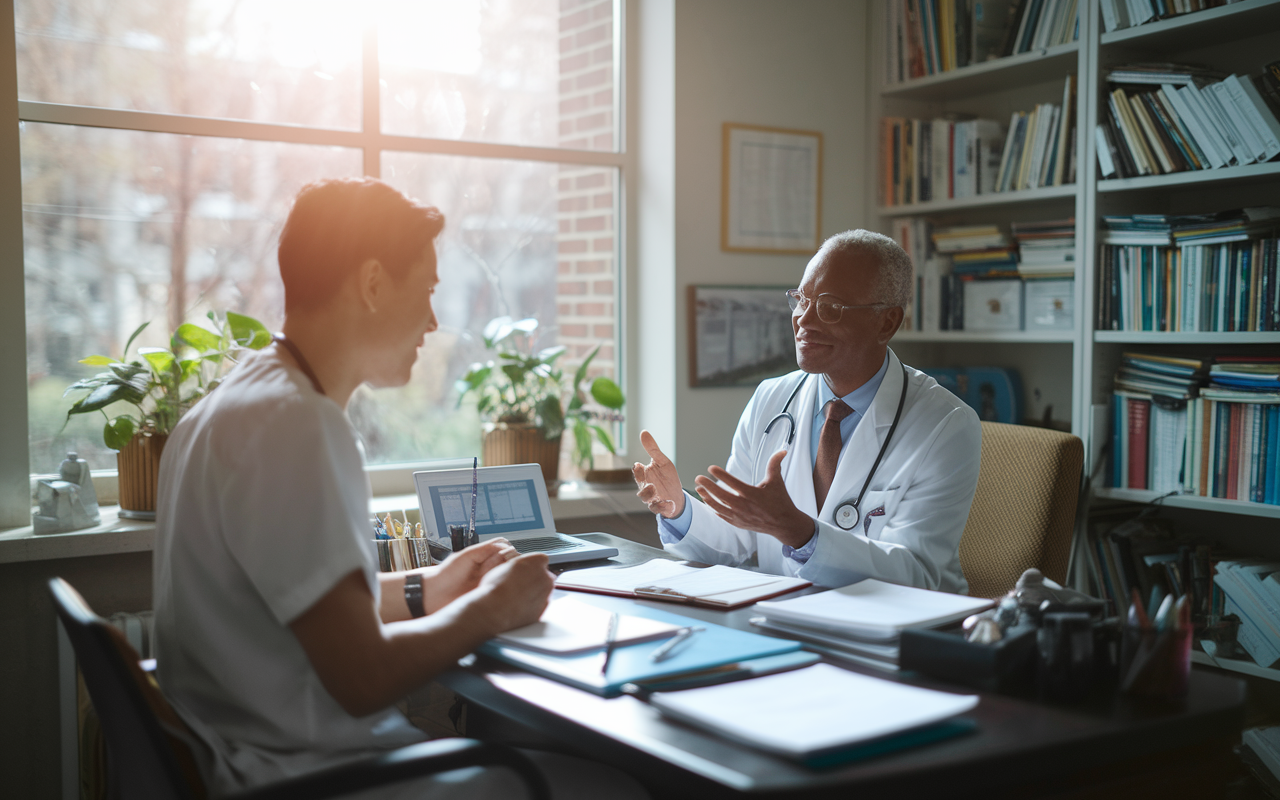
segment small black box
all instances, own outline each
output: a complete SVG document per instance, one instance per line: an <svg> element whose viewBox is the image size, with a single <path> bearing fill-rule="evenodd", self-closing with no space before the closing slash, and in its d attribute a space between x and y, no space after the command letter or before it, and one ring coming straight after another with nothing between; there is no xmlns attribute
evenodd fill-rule
<svg viewBox="0 0 1280 800"><path fill-rule="evenodd" d="M1027 627L991 645L967 642L961 630L942 631L920 628L906 628L901 632L899 662L901 670L913 670L929 676L981 690L1006 692L1024 689L1032 684L1036 660L1036 629Z"/></svg>

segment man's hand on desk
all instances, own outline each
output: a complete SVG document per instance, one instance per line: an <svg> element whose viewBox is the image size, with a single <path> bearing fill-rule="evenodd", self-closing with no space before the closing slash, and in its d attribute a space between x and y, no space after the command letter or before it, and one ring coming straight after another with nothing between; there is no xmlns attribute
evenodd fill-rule
<svg viewBox="0 0 1280 800"><path fill-rule="evenodd" d="M514 558L486 573L475 590L462 600L469 605L468 615L475 625L493 635L536 622L545 610L555 583L555 576L548 571L548 556L542 553L531 553Z"/></svg>
<svg viewBox="0 0 1280 800"><path fill-rule="evenodd" d="M802 547L813 537L815 526L814 519L797 508L789 496L781 470L781 463L786 454L785 450L774 454L768 462L765 481L757 485L746 483L719 466L711 466L708 471L712 477L699 476L695 478L696 490L711 510L724 520L739 528L769 534L784 544L796 548Z"/></svg>
<svg viewBox="0 0 1280 800"><path fill-rule="evenodd" d="M516 550L504 538L498 538L470 547L452 555L439 566L423 572L423 603L427 614L432 613L479 586L481 580L487 573L517 556Z"/></svg>
<svg viewBox="0 0 1280 800"><path fill-rule="evenodd" d="M652 435L646 430L641 432L640 442L652 459L648 465L636 463L633 468L633 475L638 487L637 496L646 504L651 512L672 520L680 516L684 509L685 499L678 472L672 463L661 451Z"/></svg>

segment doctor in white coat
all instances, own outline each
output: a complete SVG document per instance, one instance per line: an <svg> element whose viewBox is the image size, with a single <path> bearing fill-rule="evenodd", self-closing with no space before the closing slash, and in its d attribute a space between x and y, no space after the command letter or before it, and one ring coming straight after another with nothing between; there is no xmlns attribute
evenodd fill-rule
<svg viewBox="0 0 1280 800"><path fill-rule="evenodd" d="M808 264L799 289L790 292L799 371L760 384L739 420L727 469L715 465L694 480L701 504L684 492L676 469L647 430L640 437L652 461L633 467L639 496L658 517L659 533L667 550L688 560L739 566L756 554L762 572L800 577L822 586L842 586L870 577L894 583L959 593L968 591L957 554L979 473L981 429L977 413L929 376L903 364L887 345L901 323L913 282L910 258L891 238L859 229L830 237Z"/></svg>

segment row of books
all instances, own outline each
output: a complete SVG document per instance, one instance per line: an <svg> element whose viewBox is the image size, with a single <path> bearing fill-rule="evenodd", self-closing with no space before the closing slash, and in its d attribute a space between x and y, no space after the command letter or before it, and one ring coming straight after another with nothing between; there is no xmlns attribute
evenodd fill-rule
<svg viewBox="0 0 1280 800"><path fill-rule="evenodd" d="M1014 112L1006 129L994 120L975 120L883 118L881 126L882 161L885 165L883 191L885 205L903 205L1074 183L1076 174L1075 119L1076 97L1074 74L1065 80L1061 105L1046 102L1027 112Z"/></svg>
<svg viewBox="0 0 1280 800"><path fill-rule="evenodd" d="M1280 357L1220 357L1211 365L1205 360L1124 353L1114 388L1111 476L1112 487L1169 492L1280 505Z"/></svg>
<svg viewBox="0 0 1280 800"><path fill-rule="evenodd" d="M1217 81L1208 80L1213 74L1199 68L1176 65L1135 65L1111 71L1107 79L1112 87L1106 99L1106 109L1095 131L1099 168L1103 178L1125 178L1266 162L1280 155L1280 62L1273 62L1262 76L1228 75Z"/></svg>
<svg viewBox="0 0 1280 800"><path fill-rule="evenodd" d="M1098 272L1096 306L1096 327L1101 330L1207 332L1280 331L1280 238L1248 238L1263 230L1275 230L1277 219L1264 217L1249 220L1242 211L1234 221L1206 222L1203 217L1183 218L1182 236L1168 230L1166 216L1166 231L1105 231ZM1265 215L1266 209L1253 209L1254 214Z"/></svg>
<svg viewBox="0 0 1280 800"><path fill-rule="evenodd" d="M949 71L990 60L1076 41L1079 36L1079 0L889 0L886 17L887 27L886 77L889 84Z"/></svg>
<svg viewBox="0 0 1280 800"><path fill-rule="evenodd" d="M1167 521L1150 517L1134 519L1098 519L1103 516L1112 516L1114 512L1095 512L1087 533L1086 567L1091 579L1093 594L1112 603L1112 613L1123 615L1135 593L1144 600L1160 594L1187 595L1190 599L1193 621L1199 625L1221 604L1220 594L1214 591L1211 577L1217 558L1208 544L1176 541Z"/></svg>
<svg viewBox="0 0 1280 800"><path fill-rule="evenodd" d="M1224 5L1239 0L1101 0L1100 7L1105 31L1109 32L1150 22L1165 18L1199 11Z"/></svg>

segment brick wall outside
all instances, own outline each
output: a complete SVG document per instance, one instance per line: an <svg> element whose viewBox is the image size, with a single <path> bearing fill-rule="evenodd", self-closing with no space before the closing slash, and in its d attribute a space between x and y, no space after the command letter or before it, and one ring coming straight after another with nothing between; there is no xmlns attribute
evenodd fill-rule
<svg viewBox="0 0 1280 800"><path fill-rule="evenodd" d="M598 344L602 346L592 365L591 374L616 377L616 323L616 174L615 169L564 165L558 175L557 296L558 342L568 346L566 364L578 362ZM600 150L614 149L613 0L560 0L560 36L559 147Z"/></svg>

